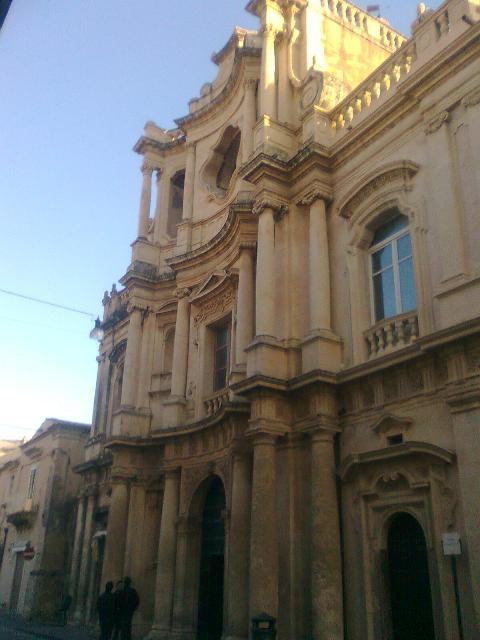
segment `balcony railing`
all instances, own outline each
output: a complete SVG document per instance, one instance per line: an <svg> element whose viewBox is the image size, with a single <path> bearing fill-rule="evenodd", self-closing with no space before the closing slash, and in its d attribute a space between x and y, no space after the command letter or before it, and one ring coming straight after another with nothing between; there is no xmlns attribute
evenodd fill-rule
<svg viewBox="0 0 480 640"><path fill-rule="evenodd" d="M223 389L210 396L204 400L205 407L207 416L211 416L218 412L229 400L229 389Z"/></svg>
<svg viewBox="0 0 480 640"><path fill-rule="evenodd" d="M397 350L414 343L419 336L418 316L416 311L387 319L375 325L364 333L365 340L367 345L368 357L370 359L384 355Z"/></svg>

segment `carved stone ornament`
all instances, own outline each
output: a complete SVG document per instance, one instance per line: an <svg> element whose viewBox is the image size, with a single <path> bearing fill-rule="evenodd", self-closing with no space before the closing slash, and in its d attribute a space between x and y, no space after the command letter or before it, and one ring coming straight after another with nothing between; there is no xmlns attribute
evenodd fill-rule
<svg viewBox="0 0 480 640"><path fill-rule="evenodd" d="M351 218L359 206L373 194L384 187L396 182L402 182L404 191L411 191L411 179L419 170L419 166L409 161L403 161L383 170L381 174L374 175L370 177L366 176L362 181L364 186L350 193L338 207L338 211L341 216L348 219Z"/></svg>
<svg viewBox="0 0 480 640"><path fill-rule="evenodd" d="M480 102L480 88L476 88L462 99L462 105L466 108L467 108L478 105Z"/></svg>
<svg viewBox="0 0 480 640"><path fill-rule="evenodd" d="M427 135L432 134L440 130L443 125L449 122L451 117L449 111L443 111L438 114L428 122L425 128L425 132Z"/></svg>
<svg viewBox="0 0 480 640"><path fill-rule="evenodd" d="M326 200L325 194L319 189L314 189L301 198L298 202L298 206L304 206L309 207L317 200L322 200L320 199Z"/></svg>
<svg viewBox="0 0 480 640"><path fill-rule="evenodd" d="M265 209L271 209L273 212L276 220L280 219L288 210L288 205L273 201L265 199L261 199L256 201L252 209L252 213L256 216L261 214Z"/></svg>
<svg viewBox="0 0 480 640"><path fill-rule="evenodd" d="M194 316L194 325L197 326L204 322L210 316L219 314L231 310L233 307L235 297L232 288L223 294L210 300L203 305L199 313Z"/></svg>

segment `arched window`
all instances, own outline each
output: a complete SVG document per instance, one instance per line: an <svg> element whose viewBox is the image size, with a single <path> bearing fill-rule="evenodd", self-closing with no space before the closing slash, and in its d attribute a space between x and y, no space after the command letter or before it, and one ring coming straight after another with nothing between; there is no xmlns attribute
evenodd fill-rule
<svg viewBox="0 0 480 640"><path fill-rule="evenodd" d="M116 411L121 405L121 400L123 381L124 364L123 362L117 365L117 369L115 377L112 399L112 413Z"/></svg>
<svg viewBox="0 0 480 640"><path fill-rule="evenodd" d="M379 322L387 318L411 311L416 308L416 295L411 236L409 230L409 220L396 209L392 209L390 220L376 229L370 247L370 260L372 295L372 314L375 322Z"/></svg>
<svg viewBox="0 0 480 640"><path fill-rule="evenodd" d="M165 375L167 373L171 373L172 369L173 361L173 352L175 331L173 327L166 331L164 343L162 371Z"/></svg>
<svg viewBox="0 0 480 640"><path fill-rule="evenodd" d="M224 155L222 163L218 171L216 185L219 190L227 191L229 187L231 179L236 168L238 154L240 146L240 132L238 132L229 145Z"/></svg>
<svg viewBox="0 0 480 640"><path fill-rule="evenodd" d="M211 151L210 156L201 172L203 183L211 194L220 198L224 198L228 192L234 176L237 165L241 141L241 133L238 127L230 125L225 129L219 142Z"/></svg>
<svg viewBox="0 0 480 640"><path fill-rule="evenodd" d="M170 237L176 237L177 233L177 225L182 221L184 192L185 174L184 170L178 172L171 178L170 183L169 205L167 223L167 232Z"/></svg>

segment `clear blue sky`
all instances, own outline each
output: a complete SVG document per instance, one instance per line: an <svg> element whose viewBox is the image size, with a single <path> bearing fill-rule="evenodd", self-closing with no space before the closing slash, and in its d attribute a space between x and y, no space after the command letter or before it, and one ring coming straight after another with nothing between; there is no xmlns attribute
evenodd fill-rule
<svg viewBox="0 0 480 640"><path fill-rule="evenodd" d="M102 292L122 276L130 260L130 245L135 235L141 179L138 156L130 151L148 119L170 128L174 118L186 114L188 100L197 95L202 84L214 78L215 70L209 55L224 45L235 26L256 27L256 20L244 11L244 0L26 0L14 0L0 35L0 213L2 244L0 263L0 288L64 304L96 315L101 313ZM0 293L0 438L30 436L46 416L90 422L96 375L97 344L87 338L92 325L89 317L36 304ZM408 35L418 2L411 0L386 0L382 13L397 28ZM371 2L357 2L363 9Z"/></svg>

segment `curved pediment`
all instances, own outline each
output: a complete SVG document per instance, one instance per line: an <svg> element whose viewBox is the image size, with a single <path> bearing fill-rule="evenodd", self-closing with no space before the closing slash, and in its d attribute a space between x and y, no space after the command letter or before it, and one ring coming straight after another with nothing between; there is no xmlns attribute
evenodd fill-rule
<svg viewBox="0 0 480 640"><path fill-rule="evenodd" d="M391 190L392 188L406 191L411 190L411 180L421 168L416 163L406 160L384 165L381 170L377 170L366 175L358 182L340 202L337 207L337 211L339 215L347 219L351 219L355 212L362 203L378 191L384 189Z"/></svg>
<svg viewBox="0 0 480 640"><path fill-rule="evenodd" d="M349 455L343 462L340 469L340 476L343 481L347 480L353 471L368 465L376 464L388 461L392 463L399 460L417 457L421 457L429 459L434 462L445 464L452 464L455 454L452 452L439 446L424 442L411 441L392 447L386 447L382 449Z"/></svg>
<svg viewBox="0 0 480 640"><path fill-rule="evenodd" d="M382 415L370 428L378 434L382 434L387 433L391 431L402 431L409 428L413 424L413 420L408 417L398 417L393 414L390 413Z"/></svg>
<svg viewBox="0 0 480 640"><path fill-rule="evenodd" d="M209 298L217 295L226 287L230 287L234 276L230 270L225 269L223 270L218 270L214 272L200 285L191 298L191 303L196 303L207 300Z"/></svg>

